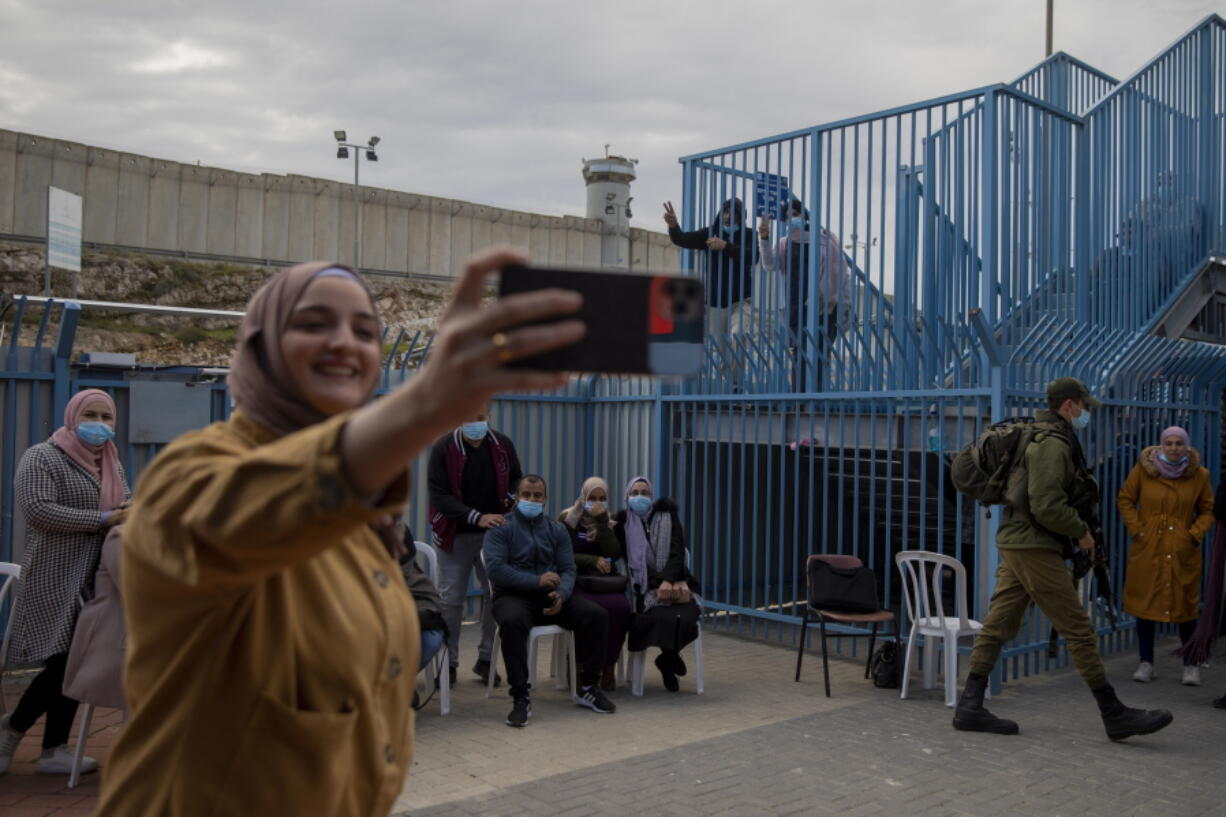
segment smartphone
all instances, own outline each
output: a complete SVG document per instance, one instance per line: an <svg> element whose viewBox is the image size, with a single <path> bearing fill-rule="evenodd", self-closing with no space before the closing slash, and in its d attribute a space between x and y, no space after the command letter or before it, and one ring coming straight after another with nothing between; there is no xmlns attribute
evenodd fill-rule
<svg viewBox="0 0 1226 817"><path fill-rule="evenodd" d="M551 371L644 374L679 377L696 374L701 367L704 353L704 288L700 279L666 274L642 274L578 268L511 266L502 269L499 285L500 297L547 288L559 288L581 292L585 304L575 316L587 324L587 334L576 345L517 360L508 365Z"/></svg>

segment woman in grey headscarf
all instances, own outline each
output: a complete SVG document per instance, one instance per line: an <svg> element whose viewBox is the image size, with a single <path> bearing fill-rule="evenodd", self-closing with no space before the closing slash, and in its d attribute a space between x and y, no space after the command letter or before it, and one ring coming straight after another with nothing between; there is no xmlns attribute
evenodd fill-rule
<svg viewBox="0 0 1226 817"><path fill-rule="evenodd" d="M662 651L655 661L667 690L676 692L679 688L678 676L686 675L687 669L680 655L682 648L697 638L700 609L696 595L700 587L686 565L687 546L676 503L666 498L654 499L652 485L646 477L637 476L627 484L625 492L626 509L618 512L614 531L625 549L634 593L634 615L628 641L628 649L634 653L655 645Z"/></svg>

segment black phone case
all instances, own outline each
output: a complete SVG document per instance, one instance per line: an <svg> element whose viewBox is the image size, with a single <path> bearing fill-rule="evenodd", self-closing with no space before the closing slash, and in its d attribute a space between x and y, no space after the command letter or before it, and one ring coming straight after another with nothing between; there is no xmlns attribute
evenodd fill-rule
<svg viewBox="0 0 1226 817"><path fill-rule="evenodd" d="M553 287L577 291L584 296L584 305L575 317L587 323L587 333L578 344L531 357L518 359L507 365L540 370L685 376L697 373L702 363L704 342L703 325L703 288L699 279L670 275L647 275L576 268L527 267L514 265L502 269L499 295L504 296Z"/></svg>

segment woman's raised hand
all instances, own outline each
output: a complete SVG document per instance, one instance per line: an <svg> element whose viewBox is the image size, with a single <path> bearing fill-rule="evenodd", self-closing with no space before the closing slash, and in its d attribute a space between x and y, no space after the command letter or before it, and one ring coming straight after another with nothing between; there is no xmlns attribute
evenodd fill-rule
<svg viewBox="0 0 1226 817"><path fill-rule="evenodd" d="M424 408L424 420L437 422L440 433L477 414L495 393L553 388L565 385L566 374L505 367L506 362L573 344L582 338L587 328L581 321L566 318L582 306L581 294L555 288L508 296L483 306L487 277L507 265L529 263L526 253L507 247L497 247L475 255L468 261L440 322L429 356L411 383Z"/></svg>
<svg viewBox="0 0 1226 817"><path fill-rule="evenodd" d="M583 322L569 317L580 309L583 299L578 293L555 288L513 295L482 305L487 276L510 264L527 264L527 254L504 246L474 255L466 264L440 322L429 355L419 371L405 384L384 398L358 410L348 422L342 440L342 456L353 487L361 495L374 495L403 473L408 463L437 437L479 413L496 393L555 388L566 383L567 374L506 367L507 362L576 343L587 331Z"/></svg>

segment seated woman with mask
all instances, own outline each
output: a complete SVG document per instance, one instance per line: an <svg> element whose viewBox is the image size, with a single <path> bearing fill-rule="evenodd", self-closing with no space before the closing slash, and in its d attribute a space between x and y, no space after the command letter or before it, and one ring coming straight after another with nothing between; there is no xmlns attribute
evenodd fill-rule
<svg viewBox="0 0 1226 817"><path fill-rule="evenodd" d="M686 542L676 503L666 497L653 501L653 490L649 479L639 476L627 483L625 494L626 510L618 511L614 532L625 548L634 595L634 615L630 627L628 650L638 652L653 646L662 650L655 660L667 690L674 692L679 689L678 676L684 676L688 671L679 651L697 638L700 608L694 596L700 587L686 566Z"/></svg>

